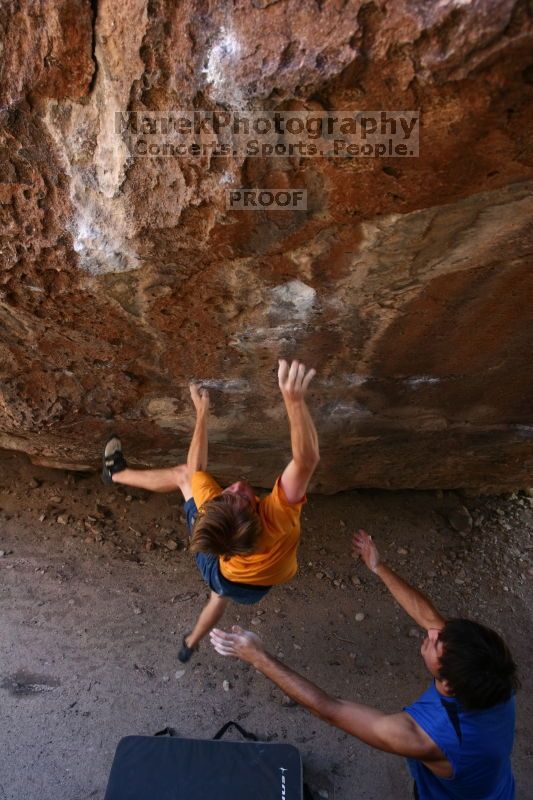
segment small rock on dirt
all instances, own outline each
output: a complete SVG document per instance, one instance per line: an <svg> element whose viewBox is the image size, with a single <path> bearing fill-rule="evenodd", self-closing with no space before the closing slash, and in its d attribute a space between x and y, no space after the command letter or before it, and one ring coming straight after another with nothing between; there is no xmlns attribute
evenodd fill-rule
<svg viewBox="0 0 533 800"><path fill-rule="evenodd" d="M362 622L365 618L365 614L362 612L358 612L357 614L356 612L355 618L356 622Z"/></svg>
<svg viewBox="0 0 533 800"><path fill-rule="evenodd" d="M178 669L175 673L175 679L178 680L182 678L185 675L186 671L185 669Z"/></svg>
<svg viewBox="0 0 533 800"><path fill-rule="evenodd" d="M223 682L222 687L225 692L229 692L231 687L230 683L226 678Z"/></svg>
<svg viewBox="0 0 533 800"><path fill-rule="evenodd" d="M287 707L294 707L298 704L292 699L288 695L284 694L281 701L281 705Z"/></svg>
<svg viewBox="0 0 533 800"><path fill-rule="evenodd" d="M57 523L62 525L66 525L69 523L70 519L68 514L61 514L57 516L56 521Z"/></svg>
<svg viewBox="0 0 533 800"><path fill-rule="evenodd" d="M445 516L448 523L453 529L459 533L468 533L471 531L473 523L471 514L464 505L459 505L459 506L449 509L445 512Z"/></svg>
<svg viewBox="0 0 533 800"><path fill-rule="evenodd" d="M177 543L175 540L171 539L167 539L164 543L164 547L170 551L175 551L178 547Z"/></svg>

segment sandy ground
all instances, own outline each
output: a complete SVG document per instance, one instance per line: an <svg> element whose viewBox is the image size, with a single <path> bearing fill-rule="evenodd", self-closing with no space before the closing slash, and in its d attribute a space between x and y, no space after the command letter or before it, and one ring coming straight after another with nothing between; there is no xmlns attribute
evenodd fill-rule
<svg viewBox="0 0 533 800"><path fill-rule="evenodd" d="M0 697L2 702L0 800L84 800L103 796L116 745L124 734L151 734L169 724L185 737L211 737L226 720L235 719L262 738L297 744L315 797L342 799L410 798L410 781L402 759L375 751L286 702L279 690L248 666L219 657L207 643L184 670L175 657L181 637L190 627L208 594L185 547L186 536L178 494L164 496L103 487L97 477L31 467L22 456L4 453L0 457ZM400 609L375 578L349 556L350 531L363 525L376 537L385 560L429 594L446 615L469 615L503 632L521 668L523 687L518 700L518 722L514 761L519 798L531 797L533 712L531 656L532 510L529 496L466 498L453 493L364 491L310 499L305 509L299 573L290 585L274 589L258 607L231 607L225 624L239 623L258 632L273 652L332 693L396 711L422 693L429 681L419 654L422 633ZM450 527L451 511L464 516L463 503L475 519L472 532L460 534Z"/></svg>

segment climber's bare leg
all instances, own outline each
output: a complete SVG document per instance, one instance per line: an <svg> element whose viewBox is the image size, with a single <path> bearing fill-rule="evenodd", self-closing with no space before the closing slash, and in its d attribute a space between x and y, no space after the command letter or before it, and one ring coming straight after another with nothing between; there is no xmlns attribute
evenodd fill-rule
<svg viewBox="0 0 533 800"><path fill-rule="evenodd" d="M194 649L198 644L219 621L223 615L229 600L227 597L222 597L212 591L208 602L201 612L199 616L192 632L186 637L185 642L188 648Z"/></svg>
<svg viewBox="0 0 533 800"><path fill-rule="evenodd" d="M154 492L172 492L178 489L182 491L185 502L192 497L191 483L189 477L186 463L177 466L168 468L143 470L132 469L128 467L112 475L112 482L132 487L144 489Z"/></svg>

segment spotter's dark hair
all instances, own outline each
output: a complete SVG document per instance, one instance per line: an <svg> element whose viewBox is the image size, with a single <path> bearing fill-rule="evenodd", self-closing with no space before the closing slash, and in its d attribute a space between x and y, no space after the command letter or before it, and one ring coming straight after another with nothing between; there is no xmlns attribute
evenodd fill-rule
<svg viewBox="0 0 533 800"><path fill-rule="evenodd" d="M465 619L452 619L447 622L439 635L439 639L443 644L443 653L440 658L439 678L447 681L451 691L466 710L479 710L488 708L508 700L520 686L516 665L508 647L500 635L493 630L473 621Z"/></svg>

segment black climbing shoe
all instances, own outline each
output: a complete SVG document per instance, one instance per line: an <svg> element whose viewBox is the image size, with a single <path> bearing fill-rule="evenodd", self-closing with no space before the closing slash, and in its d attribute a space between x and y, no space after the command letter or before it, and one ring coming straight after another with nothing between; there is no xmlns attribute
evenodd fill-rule
<svg viewBox="0 0 533 800"><path fill-rule="evenodd" d="M101 476L104 483L108 485L114 484L111 476L127 468L127 463L123 455L121 441L116 435L112 435L106 443L104 450L102 471Z"/></svg>
<svg viewBox="0 0 533 800"><path fill-rule="evenodd" d="M188 647L186 643L186 639L189 634L186 634L183 638L181 647L178 653L178 658L181 663L187 663L192 656L194 652L198 650L198 645L192 648Z"/></svg>

